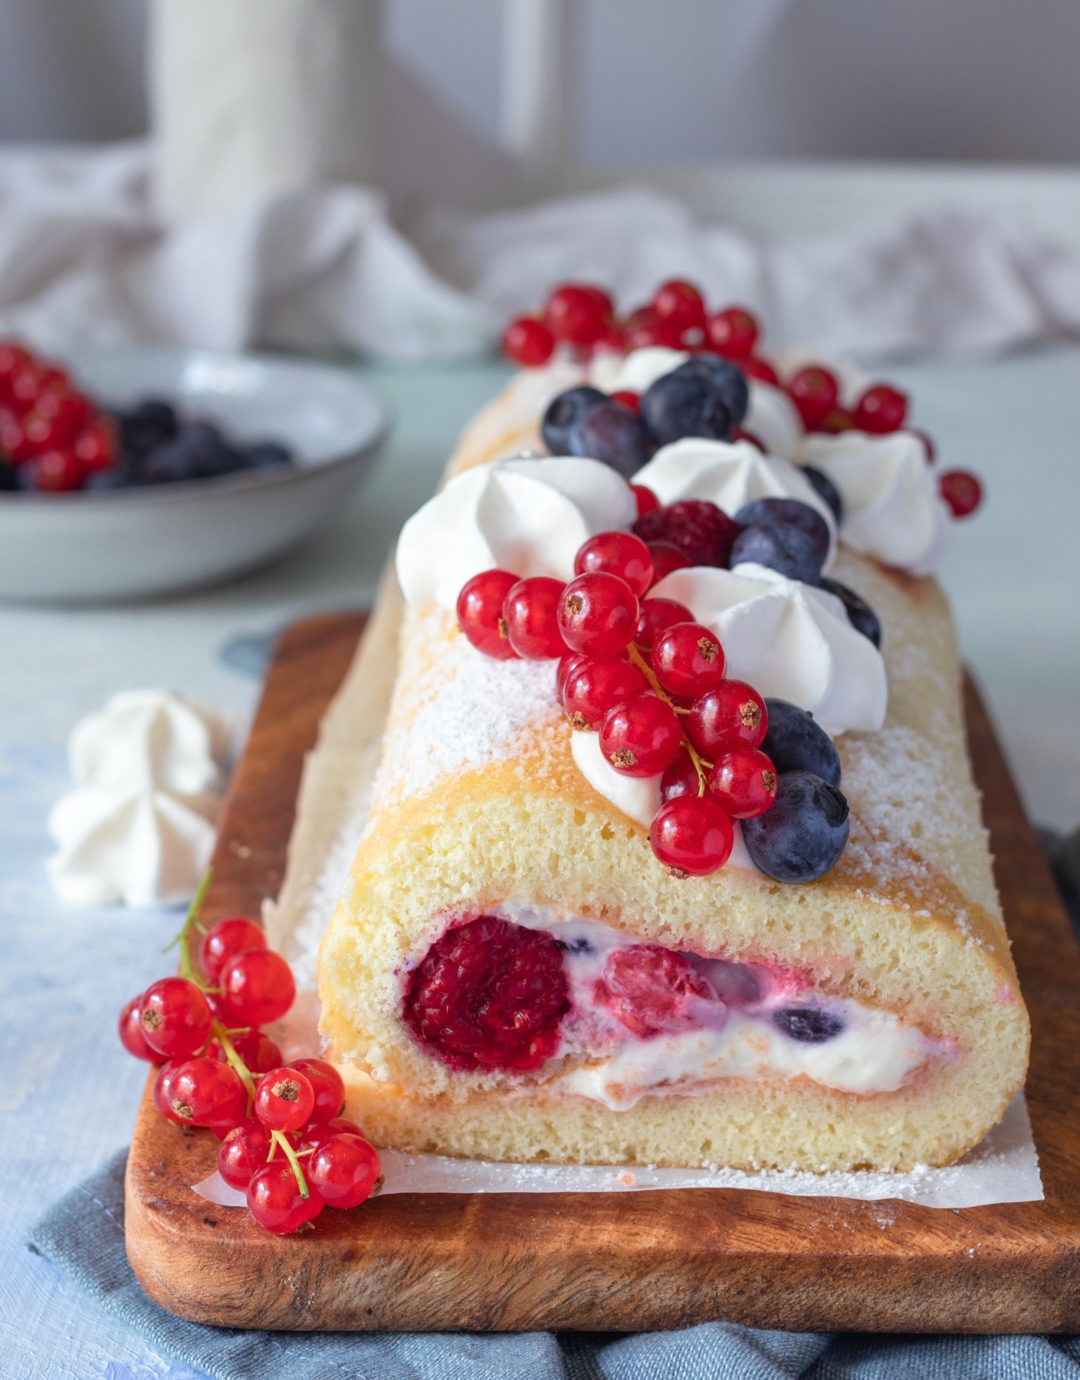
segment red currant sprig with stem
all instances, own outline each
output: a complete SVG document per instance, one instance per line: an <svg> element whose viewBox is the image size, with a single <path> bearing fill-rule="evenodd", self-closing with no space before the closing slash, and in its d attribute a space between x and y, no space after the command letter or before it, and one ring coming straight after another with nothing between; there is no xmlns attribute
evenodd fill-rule
<svg viewBox="0 0 1080 1380"><path fill-rule="evenodd" d="M256 940L264 936L260 927L249 921L226 920L209 929L201 922L201 909L212 880L212 870L208 870L197 890L180 930L164 951L178 948L178 977L162 982L187 984L186 1001L193 1003L198 1000L189 992L194 988L205 1004L206 995L229 998L230 988L210 986L192 957L192 946L198 940L200 952L210 958L210 966L217 969L219 981L227 978L230 972L245 972L243 965L246 956L257 955L259 968L287 966L284 959L269 949L255 947ZM258 1088L255 1077L234 1043L232 1035L246 1032L250 1027L229 1029L218 1015L212 1014L203 1047L212 1039L218 1043L226 1064L240 1080L246 1094L245 1116L250 1116L255 1106ZM295 1177L297 1190L302 1200L308 1200L309 1189L300 1159L286 1135L272 1124L267 1124L270 1134L269 1163L279 1149L287 1159ZM276 1010L276 1014L261 1019L274 1019L284 1014L293 999L291 991L283 1008L279 994L270 1007L262 1000L262 1010ZM267 958L278 960L276 964L268 965ZM297 1079L308 1084L302 1073ZM147 1034L147 1044L153 1037ZM235 1000L232 1009L238 1010Z"/></svg>

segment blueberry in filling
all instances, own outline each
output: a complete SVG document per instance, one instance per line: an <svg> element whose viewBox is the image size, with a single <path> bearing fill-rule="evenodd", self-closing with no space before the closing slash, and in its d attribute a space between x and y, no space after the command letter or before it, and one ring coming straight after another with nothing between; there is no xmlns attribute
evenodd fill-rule
<svg viewBox="0 0 1080 1380"><path fill-rule="evenodd" d="M818 1008L808 1007L788 1007L775 1011L772 1016L773 1023L792 1039L807 1043L822 1043L842 1033L845 1027L842 1019Z"/></svg>

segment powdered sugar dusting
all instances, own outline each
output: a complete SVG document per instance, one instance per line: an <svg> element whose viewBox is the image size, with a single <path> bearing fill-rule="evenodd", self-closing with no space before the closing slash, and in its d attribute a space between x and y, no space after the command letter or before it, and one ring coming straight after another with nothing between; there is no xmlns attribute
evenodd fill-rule
<svg viewBox="0 0 1080 1380"><path fill-rule="evenodd" d="M415 613L416 622L405 639L400 678L410 689L410 713L415 715L407 733L395 734L393 758L381 765L375 785L375 805L380 806L390 797L420 795L445 775L509 758L546 727L560 721L554 683L554 661L494 660L478 652L462 634L450 632L450 619L434 608ZM448 638L447 653L434 663L424 654L429 640Z"/></svg>

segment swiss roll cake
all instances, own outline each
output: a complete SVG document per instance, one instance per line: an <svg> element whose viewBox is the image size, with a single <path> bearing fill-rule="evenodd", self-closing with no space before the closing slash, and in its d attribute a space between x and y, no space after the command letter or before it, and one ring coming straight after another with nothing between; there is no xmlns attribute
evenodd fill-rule
<svg viewBox="0 0 1080 1380"><path fill-rule="evenodd" d="M367 823L319 954L321 1034L346 1079L350 1111L379 1145L485 1159L829 1170L947 1164L975 1145L1000 1117L1025 1078L1029 1037L965 742L956 631L934 572L953 525L920 439L913 431L808 433L784 392L715 361L646 349L587 367L561 362L520 374L466 431L439 491L404 527L396 557L402 607L398 664ZM728 422L686 432L686 397L701 397ZM640 406L638 430L611 412L611 393ZM582 454L581 416L592 417L596 455Z"/></svg>

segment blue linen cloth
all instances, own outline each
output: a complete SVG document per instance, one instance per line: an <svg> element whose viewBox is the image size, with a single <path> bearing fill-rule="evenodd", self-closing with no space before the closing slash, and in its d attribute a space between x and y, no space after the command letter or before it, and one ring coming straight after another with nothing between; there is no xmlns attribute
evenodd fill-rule
<svg viewBox="0 0 1080 1380"><path fill-rule="evenodd" d="M127 1262L123 1226L124 1153L57 1202L29 1233L29 1248L63 1268L109 1313L140 1333L161 1355L175 1358L177 1369L152 1372L157 1380L191 1380L198 1375L227 1380L494 1380L778 1380L796 1376L814 1380L1076 1380L1080 1377L1080 1337L990 1337L793 1333L714 1322L665 1333L625 1335L579 1333L476 1334L241 1332L198 1325L175 1318L145 1296ZM1043 843L1057 882L1080 936L1080 833L1064 838L1044 834ZM109 1371L109 1380L133 1380L135 1372L124 1366Z"/></svg>

